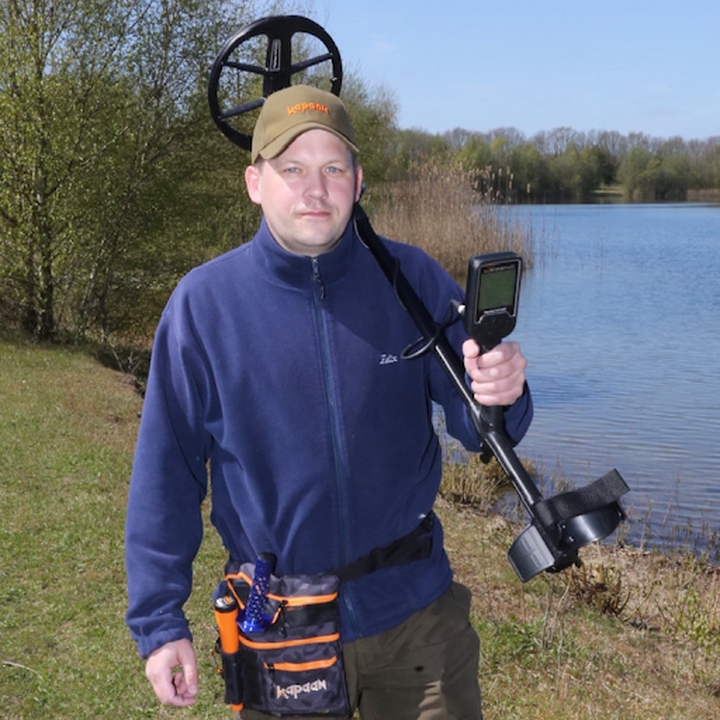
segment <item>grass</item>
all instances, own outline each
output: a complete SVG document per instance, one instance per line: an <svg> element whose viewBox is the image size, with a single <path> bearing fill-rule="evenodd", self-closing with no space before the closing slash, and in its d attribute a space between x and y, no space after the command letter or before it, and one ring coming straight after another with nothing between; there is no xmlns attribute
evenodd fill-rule
<svg viewBox="0 0 720 720"><path fill-rule="evenodd" d="M209 598L225 557L214 532L209 530L196 563L195 590L187 608L201 665L201 692L194 709L178 710L158 707L123 622L125 591L122 538L128 481L141 403L132 381L77 351L0 340L0 439L2 470L0 504L0 717L4 720L103 718L218 718L226 714L211 652L215 641ZM468 505L440 497L436 507L446 529L447 548L457 574L474 591L473 620L484 644L480 676L487 720L554 718L558 720L720 717L720 608L717 567L687 554L671 556L618 546L593 546L583 551L585 567L557 575L542 574L523 586L515 576L504 554L520 528L506 518L488 511L481 500L496 481L480 480L480 487L456 476L459 485L445 486L449 498L453 487L462 487ZM462 470L448 468L449 478Z"/></svg>
<svg viewBox="0 0 720 720"><path fill-rule="evenodd" d="M165 710L158 712L123 622L125 603L123 546L124 509L141 401L129 376L113 373L79 352L3 342L0 346L1 381L0 386L0 439L2 470L0 509L0 718L123 718L164 717ZM211 623L202 610L202 591L189 608L197 623L206 676L210 676ZM220 549L209 536L198 565L200 585L209 586L211 579L202 570L222 562ZM208 718L216 709L212 698L206 700ZM206 698L216 683L206 681Z"/></svg>
<svg viewBox="0 0 720 720"><path fill-rule="evenodd" d="M667 556L629 548L593 546L582 551L584 566L556 575L544 574L523 585L514 579L503 555L519 528L495 514L478 519L476 510L450 506L442 513L449 550L457 575L473 589L477 626L484 644L480 675L487 718L598 718L710 718L720 716L719 684L720 638L718 620L717 569L687 555Z"/></svg>

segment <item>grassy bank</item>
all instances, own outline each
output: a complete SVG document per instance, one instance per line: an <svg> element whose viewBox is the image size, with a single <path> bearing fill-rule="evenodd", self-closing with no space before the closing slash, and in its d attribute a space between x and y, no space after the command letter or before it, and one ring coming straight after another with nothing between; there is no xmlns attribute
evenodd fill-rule
<svg viewBox="0 0 720 720"><path fill-rule="evenodd" d="M201 692L198 705L189 711L158 708L123 622L125 599L122 538L127 487L141 400L126 376L107 370L82 353L0 341L0 440L2 469L0 497L0 717L5 720L103 718L226 718L211 653L215 638L208 600L224 558L214 532L208 532L196 568L196 590L188 606L201 663ZM522 586L504 556L518 529L502 517L440 499L437 509L446 527L448 549L458 576L475 591L474 617L484 645L480 675L487 720L553 718L557 720L720 717L720 615L717 569L689 557L667 557L632 549L592 547L584 551L585 568L555 576L543 575Z"/></svg>

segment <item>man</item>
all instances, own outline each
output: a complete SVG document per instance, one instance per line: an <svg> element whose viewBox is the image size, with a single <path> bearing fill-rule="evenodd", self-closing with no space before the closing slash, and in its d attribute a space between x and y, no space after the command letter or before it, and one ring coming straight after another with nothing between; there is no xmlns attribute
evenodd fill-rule
<svg viewBox="0 0 720 720"><path fill-rule="evenodd" d="M419 335L374 258L357 236L351 218L363 184L355 135L344 107L336 96L304 85L275 92L265 102L253 134L252 163L244 173L250 199L262 206L264 218L254 240L190 272L177 286L164 312L157 331L130 490L126 537L129 601L127 620L155 692L164 705L193 705L199 681L191 637L182 608L191 590L191 566L202 537L200 506L207 489L207 463L211 468L212 519L232 559L248 563L265 550L277 555L277 575L321 573L352 562L409 534L430 512L440 483L440 447L432 425L432 401L443 406L449 432L471 450L479 450L479 441L459 395L432 354L405 361L400 355ZM431 549L422 559L380 569L340 585L340 621L350 702L366 718L441 720L482 717L477 679L478 639L469 622L470 591L453 581L438 520L430 525ZM518 442L530 422L533 407L525 383L525 360L517 344L507 341L483 356L455 322L446 333L463 356L472 391L479 403L504 406L508 434ZM432 314L443 320L462 292L440 267L417 248L384 240ZM266 716L244 709L242 719Z"/></svg>

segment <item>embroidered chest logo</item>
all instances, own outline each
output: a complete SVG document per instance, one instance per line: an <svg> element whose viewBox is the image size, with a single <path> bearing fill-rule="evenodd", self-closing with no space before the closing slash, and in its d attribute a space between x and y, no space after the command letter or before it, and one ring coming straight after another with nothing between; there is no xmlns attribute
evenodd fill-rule
<svg viewBox="0 0 720 720"><path fill-rule="evenodd" d="M380 360L380 365L388 365L397 363L399 361L397 356L392 354L382 353Z"/></svg>

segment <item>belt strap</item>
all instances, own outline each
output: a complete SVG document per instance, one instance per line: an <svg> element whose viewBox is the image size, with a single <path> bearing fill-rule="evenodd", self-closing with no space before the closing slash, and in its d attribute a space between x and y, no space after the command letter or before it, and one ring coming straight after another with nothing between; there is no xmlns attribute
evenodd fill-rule
<svg viewBox="0 0 720 720"><path fill-rule="evenodd" d="M396 566L429 557L432 551L432 536L431 532L435 519L435 513L431 510L423 519L418 526L409 533L386 546L380 548L376 548L353 562L328 572L338 576L342 582L354 580L382 568Z"/></svg>

